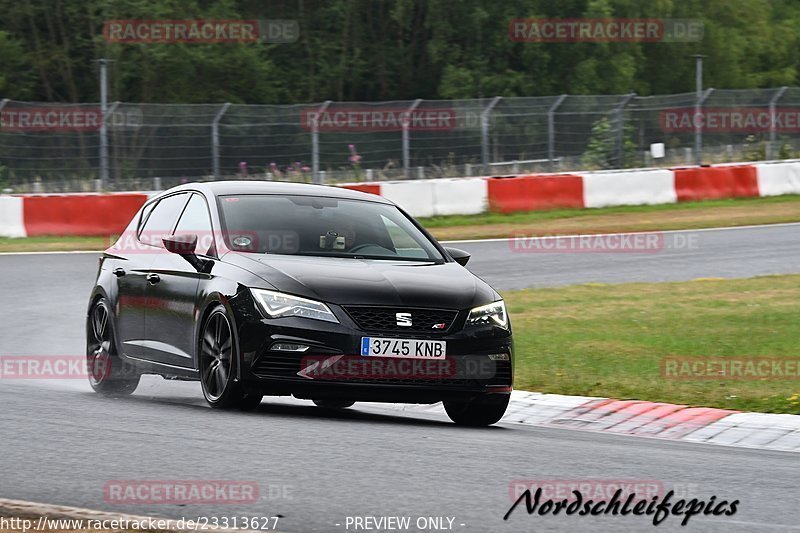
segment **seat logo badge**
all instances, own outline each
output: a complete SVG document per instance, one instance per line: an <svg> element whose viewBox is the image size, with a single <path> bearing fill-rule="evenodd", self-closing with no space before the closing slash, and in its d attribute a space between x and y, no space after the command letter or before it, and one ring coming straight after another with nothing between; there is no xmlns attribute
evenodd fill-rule
<svg viewBox="0 0 800 533"><path fill-rule="evenodd" d="M411 313L396 313L396 325L404 327L412 327L412 317Z"/></svg>
<svg viewBox="0 0 800 533"><path fill-rule="evenodd" d="M432 329L444 329L445 327L445 323L435 323L437 324L433 324Z"/></svg>

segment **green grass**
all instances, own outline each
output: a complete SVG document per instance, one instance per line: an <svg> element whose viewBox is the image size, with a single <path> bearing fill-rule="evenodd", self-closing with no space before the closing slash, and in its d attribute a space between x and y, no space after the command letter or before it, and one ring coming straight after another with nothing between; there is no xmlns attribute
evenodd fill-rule
<svg viewBox="0 0 800 533"><path fill-rule="evenodd" d="M511 291L504 294L513 323L516 349L516 369L515 388L550 393L634 399L777 413L800 413L800 379L751 381L737 380L678 381L661 377L660 361L665 356L710 357L756 356L800 359L800 329L796 326L800 312L800 274L736 280L703 280L675 283L643 283L612 285L593 284L554 288Z"/></svg>
<svg viewBox="0 0 800 533"><path fill-rule="evenodd" d="M422 218L418 219L426 228L441 228L459 226L470 226L496 224L527 224L542 221L601 215L614 215L643 214L667 212L681 212L723 207L763 207L778 204L800 202L800 195L785 195L772 197L710 200L672 204L609 207L593 209L556 209L544 211L534 211L504 214L500 213L490 213L475 215L458 215Z"/></svg>
<svg viewBox="0 0 800 533"><path fill-rule="evenodd" d="M109 237L55 236L42 236L40 237L16 238L0 237L0 252L25 252L48 251L56 251L103 250L109 246Z"/></svg>

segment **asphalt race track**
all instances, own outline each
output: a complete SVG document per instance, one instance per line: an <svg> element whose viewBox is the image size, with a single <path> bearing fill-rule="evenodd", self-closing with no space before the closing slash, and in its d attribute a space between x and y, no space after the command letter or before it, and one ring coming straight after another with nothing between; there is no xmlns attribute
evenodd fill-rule
<svg viewBox="0 0 800 533"><path fill-rule="evenodd" d="M800 531L800 509L796 504L800 464L796 454L695 444L549 428L526 428L509 424L480 429L455 428L444 415L395 412L365 404L334 415L301 401L268 399L253 413L216 412L205 406L198 385L148 377L131 398L108 400L93 394L84 380L21 381L0 379L0 464L2 468L1 497L177 518L205 516L281 516L277 529L294 532L344 532L346 516L368 516L453 517L453 531L643 531L654 527L648 517L528 517L520 507L506 523L502 518L512 503L508 486L515 480L656 480L691 497L740 500L739 512L733 517L694 516L686 528L679 528L679 517L668 517L658 531ZM660 281L800 272L800 224L743 229L666 234L664 250L652 253L515 253L506 241L454 243L474 254L469 268L499 289L591 282ZM97 254L0 255L3 308L0 324L0 355L78 355L84 351L83 316L97 264ZM254 504L184 505L124 505L104 502L103 485L114 480L255 480L261 488L262 500Z"/></svg>

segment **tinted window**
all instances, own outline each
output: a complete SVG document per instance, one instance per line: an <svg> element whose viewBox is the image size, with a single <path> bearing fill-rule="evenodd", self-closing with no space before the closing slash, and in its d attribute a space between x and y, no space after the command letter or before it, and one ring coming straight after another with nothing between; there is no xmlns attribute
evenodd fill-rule
<svg viewBox="0 0 800 533"><path fill-rule="evenodd" d="M198 238L198 242L196 252L201 255L208 255L210 251L214 249L214 242L210 217L206 203L203 197L198 194L193 194L185 208L179 220L174 233L175 235L188 234L195 234Z"/></svg>
<svg viewBox="0 0 800 533"><path fill-rule="evenodd" d="M140 240L145 243L163 247L162 238L170 235L175 225L177 219L188 197L188 193L180 193L180 194L169 196L159 201L145 222L140 234Z"/></svg>
<svg viewBox="0 0 800 533"><path fill-rule="evenodd" d="M443 261L442 257L432 242L395 206L374 202L304 196L243 195L219 197L219 202L224 225L223 235L231 250L259 253L345 257L361 257L369 259L393 259L423 261Z"/></svg>

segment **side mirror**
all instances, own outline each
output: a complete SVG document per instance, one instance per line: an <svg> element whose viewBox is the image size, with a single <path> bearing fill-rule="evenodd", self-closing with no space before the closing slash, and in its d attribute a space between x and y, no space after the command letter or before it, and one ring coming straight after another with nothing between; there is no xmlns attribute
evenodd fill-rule
<svg viewBox="0 0 800 533"><path fill-rule="evenodd" d="M457 248L446 247L445 249L452 258L459 264L465 267L471 256L468 252Z"/></svg>
<svg viewBox="0 0 800 533"><path fill-rule="evenodd" d="M187 234L183 235L173 235L168 237L164 237L162 241L166 249L170 252L182 256L191 254L194 255L196 248L198 239L197 235L191 234Z"/></svg>
<svg viewBox="0 0 800 533"><path fill-rule="evenodd" d="M170 252L179 255L185 259L198 271L202 271L205 267L205 262L201 259L197 257L195 253L198 239L197 235L193 234L185 234L183 235L173 235L162 239L165 249Z"/></svg>

